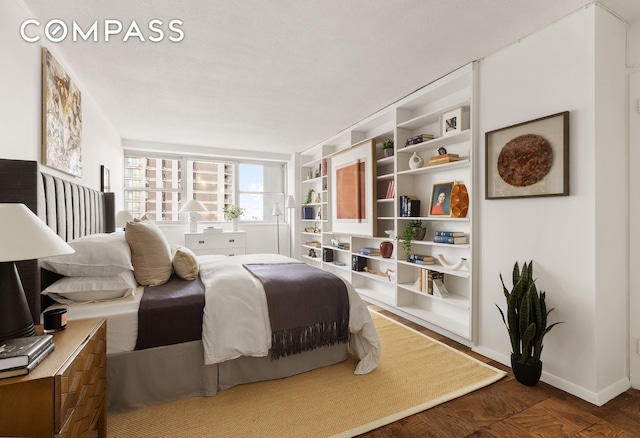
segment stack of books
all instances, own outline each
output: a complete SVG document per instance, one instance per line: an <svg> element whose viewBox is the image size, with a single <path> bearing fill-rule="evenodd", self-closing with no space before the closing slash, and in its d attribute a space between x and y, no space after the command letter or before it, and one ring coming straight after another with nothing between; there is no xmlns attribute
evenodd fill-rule
<svg viewBox="0 0 640 438"><path fill-rule="evenodd" d="M380 256L380 252L379 248L367 247L361 247L359 251L360 255L371 256Z"/></svg>
<svg viewBox="0 0 640 438"><path fill-rule="evenodd" d="M409 262L421 265L428 265L435 264L435 259L431 256L416 254L410 254L409 257Z"/></svg>
<svg viewBox="0 0 640 438"><path fill-rule="evenodd" d="M407 139L404 147L412 145L419 144L426 141L431 140L435 138L435 136L430 134L421 134Z"/></svg>
<svg viewBox="0 0 640 438"><path fill-rule="evenodd" d="M404 195L400 197L400 217L420 217L420 200L413 199L409 196Z"/></svg>
<svg viewBox="0 0 640 438"><path fill-rule="evenodd" d="M346 242L339 242L337 246L340 249L346 250L350 250L350 243Z"/></svg>
<svg viewBox="0 0 640 438"><path fill-rule="evenodd" d="M444 285L444 273L434 271L422 268L419 273L415 286L419 291L431 295L435 295L441 297L445 297L449 294Z"/></svg>
<svg viewBox="0 0 640 438"><path fill-rule="evenodd" d="M456 154L446 153L448 154L443 154L432 156L429 160L427 164L427 166L432 166L461 160L460 159L460 157Z"/></svg>
<svg viewBox="0 0 640 438"><path fill-rule="evenodd" d="M395 185L394 180L392 180L388 182L387 188L385 196L385 199L393 199L395 196Z"/></svg>
<svg viewBox="0 0 640 438"><path fill-rule="evenodd" d="M435 243L458 244L467 244L467 238L463 232L453 231L435 231L433 242Z"/></svg>
<svg viewBox="0 0 640 438"><path fill-rule="evenodd" d="M52 335L41 335L39 336L25 337L6 340L0 343L0 378L7 378L27 374L33 370L41 361L53 351L55 347Z"/></svg>

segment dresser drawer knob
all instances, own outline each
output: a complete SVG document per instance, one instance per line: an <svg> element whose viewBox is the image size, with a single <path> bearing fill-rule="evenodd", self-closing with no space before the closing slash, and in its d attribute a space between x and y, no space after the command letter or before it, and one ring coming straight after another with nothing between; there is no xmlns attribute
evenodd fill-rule
<svg viewBox="0 0 640 438"><path fill-rule="evenodd" d="M230 244L231 243L235 242L235 239L229 239Z"/></svg>
<svg viewBox="0 0 640 438"><path fill-rule="evenodd" d="M206 242L204 240L200 240L199 239L198 244L203 244Z"/></svg>

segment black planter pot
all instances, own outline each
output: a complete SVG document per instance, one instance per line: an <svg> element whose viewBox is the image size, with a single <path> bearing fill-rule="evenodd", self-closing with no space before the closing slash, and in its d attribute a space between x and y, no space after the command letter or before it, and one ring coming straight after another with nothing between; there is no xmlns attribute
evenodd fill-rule
<svg viewBox="0 0 640 438"><path fill-rule="evenodd" d="M519 383L529 386L535 386L539 380L541 376L542 368L542 361L537 364L523 364L511 358L511 363L513 372L516 379Z"/></svg>

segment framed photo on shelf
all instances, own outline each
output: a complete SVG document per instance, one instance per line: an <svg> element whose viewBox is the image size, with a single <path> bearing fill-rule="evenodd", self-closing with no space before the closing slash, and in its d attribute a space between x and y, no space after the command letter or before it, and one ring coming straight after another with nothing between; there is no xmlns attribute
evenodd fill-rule
<svg viewBox="0 0 640 438"><path fill-rule="evenodd" d="M463 115L462 106L455 109L447 112L440 115L440 136L446 136L462 132L463 118L462 120Z"/></svg>
<svg viewBox="0 0 640 438"><path fill-rule="evenodd" d="M110 192L110 171L106 166L102 165L101 166L101 192Z"/></svg>
<svg viewBox="0 0 640 438"><path fill-rule="evenodd" d="M432 188L431 201L429 209L429 216L451 216L451 192L455 182L447 182L443 183L439 183L433 184Z"/></svg>
<svg viewBox="0 0 640 438"><path fill-rule="evenodd" d="M566 111L548 116L487 132L485 136L486 153L485 158L485 199L492 199L547 196L569 196L569 112Z"/></svg>

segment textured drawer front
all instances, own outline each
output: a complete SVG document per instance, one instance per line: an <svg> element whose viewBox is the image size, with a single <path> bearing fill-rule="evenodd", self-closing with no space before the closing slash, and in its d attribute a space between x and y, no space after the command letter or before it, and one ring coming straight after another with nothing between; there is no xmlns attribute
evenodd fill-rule
<svg viewBox="0 0 640 438"><path fill-rule="evenodd" d="M185 235L185 243L187 247L195 251L199 250L208 249L235 248L245 248L245 235L242 233L220 233L218 234L189 234Z"/></svg>
<svg viewBox="0 0 640 438"><path fill-rule="evenodd" d="M243 255L245 254L245 248L243 247L241 248L225 248L211 249L193 250L194 254L199 255L224 255L228 256Z"/></svg>
<svg viewBox="0 0 640 438"><path fill-rule="evenodd" d="M56 376L56 403L59 407L55 420L56 437L90 437L92 432L91 428L95 423L105 402L106 386L106 324L103 323L92 338L88 339L80 348L79 352L72 361L67 364L60 375Z"/></svg>

